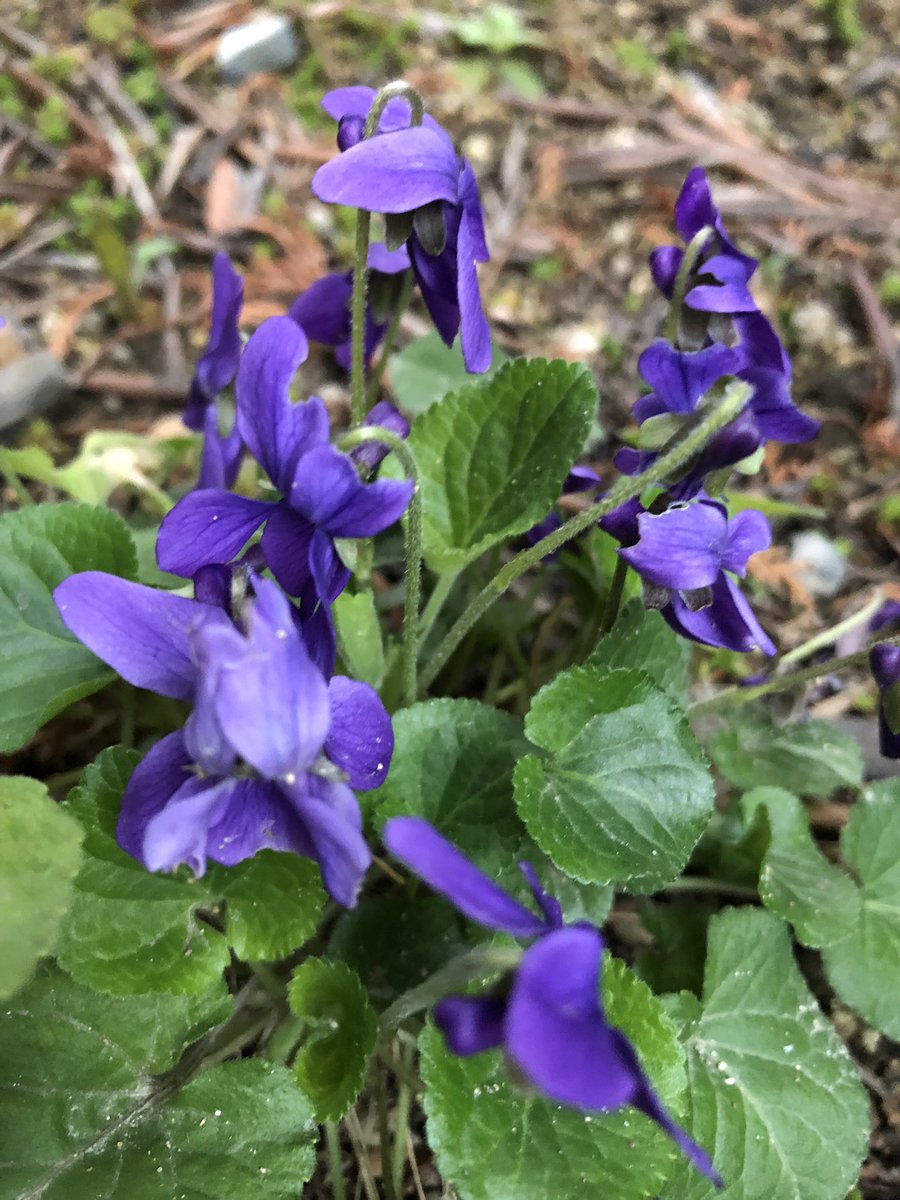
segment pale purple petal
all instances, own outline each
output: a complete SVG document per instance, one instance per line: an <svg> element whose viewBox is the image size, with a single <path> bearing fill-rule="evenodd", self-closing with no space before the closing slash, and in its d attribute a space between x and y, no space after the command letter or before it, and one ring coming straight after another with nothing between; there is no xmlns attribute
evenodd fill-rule
<svg viewBox="0 0 900 1200"><path fill-rule="evenodd" d="M490 929L522 937L535 936L546 932L547 926L543 920L529 911L491 880L426 821L416 817L394 817L386 822L382 836L385 846L436 891L447 899L466 916Z"/></svg>
<svg viewBox="0 0 900 1200"><path fill-rule="evenodd" d="M384 213L402 213L412 211L435 200L456 202L460 169L459 161L451 144L434 129L424 125L384 133L357 143L317 170L312 181L313 192L321 201Z"/></svg>
<svg viewBox="0 0 900 1200"><path fill-rule="evenodd" d="M166 805L174 794L193 777L191 770L192 760L180 731L168 735L155 744L137 765L123 792L116 832L116 839L121 848L139 862L143 862L143 845L148 824Z"/></svg>
<svg viewBox="0 0 900 1200"><path fill-rule="evenodd" d="M328 690L331 718L324 749L327 757L346 774L348 786L356 790L370 790L379 786L384 781L390 765L394 742L391 720L377 692L367 684L340 675L330 679Z"/></svg>
<svg viewBox="0 0 900 1200"><path fill-rule="evenodd" d="M771 531L768 521L763 514L754 510L743 510L728 522L728 539L727 546L722 558L722 565L724 569L732 571L741 576L745 574L747 561L752 555L768 548L771 543Z"/></svg>
<svg viewBox="0 0 900 1200"><path fill-rule="evenodd" d="M367 259L370 270L387 275L394 275L410 269L411 265L409 255L405 245L401 246L394 250L389 250L385 244L380 242L370 243Z"/></svg>
<svg viewBox="0 0 900 1200"><path fill-rule="evenodd" d="M90 650L132 684L176 699L191 699L194 695L197 671L191 655L190 634L198 626L209 621L228 622L221 609L101 572L85 572L68 577L55 589L54 598L63 622Z"/></svg>
<svg viewBox="0 0 900 1200"><path fill-rule="evenodd" d="M311 855L320 865L325 886L332 898L349 909L355 905L366 872L371 862L371 853L361 831L362 821L358 803L352 791L346 785L308 774L300 777L294 785L280 784L303 823L313 846Z"/></svg>
<svg viewBox="0 0 900 1200"><path fill-rule="evenodd" d="M167 514L161 525L157 542L157 560L161 569L187 578L193 577L205 565L230 562L272 513L275 505L269 502L253 500L217 489L203 489L189 493Z"/></svg>
<svg viewBox="0 0 900 1200"><path fill-rule="evenodd" d="M148 823L142 848L142 860L150 871L170 871L182 864L187 864L196 876L202 876L206 869L208 829L217 819L238 781L201 779L195 777L183 785Z"/></svg>
<svg viewBox="0 0 900 1200"><path fill-rule="evenodd" d="M469 1056L500 1046L503 1040L506 1000L489 996L477 997L450 995L437 1002L432 1012L435 1023L441 1031L450 1050L458 1056Z"/></svg>
<svg viewBox="0 0 900 1200"><path fill-rule="evenodd" d="M674 506L659 515L644 513L638 517L640 538L635 546L620 551L621 555L645 580L658 586L675 590L692 590L712 585L720 572L728 540L727 519L721 506L705 503Z"/></svg>
<svg viewBox="0 0 900 1200"><path fill-rule="evenodd" d="M720 254L706 260L698 269L694 278L700 280L689 289L685 297L685 304L689 307L702 312L733 314L738 313L751 313L757 311L757 306L747 285L750 272L742 262L732 257ZM707 282L711 277L715 283Z"/></svg>

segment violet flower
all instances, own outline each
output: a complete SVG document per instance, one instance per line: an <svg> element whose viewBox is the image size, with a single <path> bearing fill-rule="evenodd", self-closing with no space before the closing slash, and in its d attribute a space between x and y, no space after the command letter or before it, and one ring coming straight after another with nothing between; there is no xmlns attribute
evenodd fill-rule
<svg viewBox="0 0 900 1200"><path fill-rule="evenodd" d="M342 369L349 370L351 363L351 305L353 270L346 272L329 274L315 282L295 300L286 314L301 326L310 340L335 348L335 358ZM395 281L411 268L409 256L404 246L391 252L380 242L370 246L368 254L369 280L364 337L365 361L367 366L384 336L397 296Z"/></svg>
<svg viewBox="0 0 900 1200"><path fill-rule="evenodd" d="M162 569L191 579L205 565L231 562L257 530L264 527L260 545L264 560L285 591L298 598L305 621L318 614L325 639L331 630L329 606L346 585L350 574L336 550L335 538L370 538L393 524L404 513L413 492L413 482L380 480L368 485L362 482L352 460L330 444L328 413L319 397L294 405L287 394L292 376L307 356L308 344L301 327L287 317L272 317L259 327L244 348L237 379L237 427L252 455L264 468L282 499L256 500L212 488L198 490L185 496L163 520L157 544L157 559Z"/></svg>
<svg viewBox="0 0 900 1200"><path fill-rule="evenodd" d="M234 269L227 255L221 252L214 256L212 272L213 280L211 326L206 349L197 364L182 419L188 428L204 434L198 487L232 487L237 476L243 451L243 444L236 424L228 434L220 434L217 404L218 395L235 380L241 355L241 338L238 323L243 300L243 279Z"/></svg>
<svg viewBox="0 0 900 1200"><path fill-rule="evenodd" d="M728 521L725 506L704 498L687 504L675 504L659 515L644 511L634 500L600 521L602 527L627 545L618 552L643 579L645 606L659 609L669 625L681 635L702 644L744 652L758 648L770 656L777 650L758 622L732 575L744 576L749 556L770 546L771 532L763 514L747 509Z"/></svg>
<svg viewBox="0 0 900 1200"><path fill-rule="evenodd" d="M900 646L881 644L872 649L869 656L872 671L880 692L879 701L879 721L880 749L883 756L893 759L900 759Z"/></svg>
<svg viewBox="0 0 900 1200"><path fill-rule="evenodd" d="M376 95L374 89L359 86L333 90L322 99L323 108L340 123L338 138L341 154L318 169L312 181L313 192L323 202L341 204L404 219L409 230L405 238L415 277L439 334L449 346L460 332L464 361L469 372L485 372L491 364L491 344L477 279L477 263L489 261L477 182L469 161L457 154L451 140L439 124L426 114L421 126L412 126L409 104L397 97L387 103L375 135L360 141L363 126Z"/></svg>
<svg viewBox="0 0 900 1200"><path fill-rule="evenodd" d="M139 763L123 794L116 838L123 849L153 871L170 870L184 862L202 876L208 859L230 866L266 849L297 853L318 861L329 893L343 906L353 905L371 856L362 834L359 806L352 790L377 788L386 776L394 745L390 719L373 688L340 676L327 680L312 662L296 626L292 606L272 581L255 580L256 597L246 613L246 628L236 626L220 608L94 571L71 576L56 588L55 599L64 624L86 645L131 684L195 704L184 730L162 738Z"/></svg>
<svg viewBox="0 0 900 1200"><path fill-rule="evenodd" d="M592 489L600 485L601 481L600 477L591 467L575 465L569 472L563 484L562 495L578 494ZM526 531L522 536L529 546L535 545L545 537L559 529L563 522L557 511L553 509L546 517ZM548 561L558 556L559 551L553 551L545 557Z"/></svg>
<svg viewBox="0 0 900 1200"><path fill-rule="evenodd" d="M542 889L531 866L519 864L531 887L540 915L530 911L494 883L422 818L397 816L385 824L383 838L388 849L467 917L493 931L536 940L526 951L509 983L480 996L456 995L446 997L435 1006L433 1016L452 1051L463 1057L500 1047L513 1067L534 1087L558 1103L606 1113L630 1103L659 1124L693 1163L719 1187L722 1183L705 1151L670 1118L643 1071L635 1051L625 1034L608 1023L600 1002L600 979L604 941L598 929L585 922L565 927L559 903Z"/></svg>

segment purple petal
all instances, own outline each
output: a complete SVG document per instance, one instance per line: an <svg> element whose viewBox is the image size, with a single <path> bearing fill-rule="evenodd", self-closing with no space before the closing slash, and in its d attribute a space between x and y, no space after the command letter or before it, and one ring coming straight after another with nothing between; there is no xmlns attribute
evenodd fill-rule
<svg viewBox="0 0 900 1200"><path fill-rule="evenodd" d="M160 528L157 544L157 560L161 569L187 578L193 577L205 565L230 562L272 513L275 505L269 502L253 500L216 489L203 489L187 494L165 517Z"/></svg>
<svg viewBox="0 0 900 1200"><path fill-rule="evenodd" d="M520 870L526 878L535 900L544 915L548 925L552 928L563 928L563 916L560 902L543 888L537 875L530 863L522 861L518 864Z"/></svg>
<svg viewBox="0 0 900 1200"><path fill-rule="evenodd" d="M883 704L880 703L878 713L879 735L879 746L881 755L889 759L895 760L900 759L900 731L896 732L891 730Z"/></svg>
<svg viewBox="0 0 900 1200"><path fill-rule="evenodd" d="M600 485L602 481L600 476L590 467L576 465L571 468L564 482L562 491L564 495L580 493L591 489Z"/></svg>
<svg viewBox="0 0 900 1200"><path fill-rule="evenodd" d="M696 278L705 281L711 277L715 283L701 282L691 287L685 297L685 305L698 311L729 314L738 313L751 313L757 311L757 306L747 285L749 272L742 262L726 255L717 255L706 260L698 270Z"/></svg>
<svg viewBox="0 0 900 1200"><path fill-rule="evenodd" d="M240 779L233 782L217 808L206 832L206 855L226 867L250 858L261 850L288 852L314 858L314 846L305 825L278 785L262 780Z"/></svg>
<svg viewBox="0 0 900 1200"><path fill-rule="evenodd" d="M292 596L299 596L307 586L311 578L309 560L310 548L315 528L305 517L282 502L273 506L261 540L261 545L267 565L283 588Z"/></svg>
<svg viewBox="0 0 900 1200"><path fill-rule="evenodd" d="M207 660L219 667L214 707L221 727L234 749L266 778L280 779L298 774L312 764L324 746L330 719L328 688L320 672L313 666L293 620L291 605L274 582L258 579L247 638L233 627L203 630L196 636Z"/></svg>
<svg viewBox="0 0 900 1200"><path fill-rule="evenodd" d="M235 425L227 436L219 433L218 414L214 403L207 408L204 426L204 437L197 489L227 489L233 486L239 470L244 447L240 432Z"/></svg>
<svg viewBox="0 0 900 1200"><path fill-rule="evenodd" d="M309 564L317 598L321 605L326 607L330 606L343 591L349 581L351 573L341 560L335 547L333 539L322 530L317 529L313 536L309 554Z"/></svg>
<svg viewBox="0 0 900 1200"><path fill-rule="evenodd" d="M506 1001L496 997L476 997L452 995L444 998L435 1005L432 1014L435 1022L442 1033L451 1052L460 1056L470 1056L502 1045Z"/></svg>
<svg viewBox="0 0 900 1200"><path fill-rule="evenodd" d="M186 747L182 733L176 732L168 735L155 744L137 765L123 792L116 832L116 839L121 848L139 862L144 862L143 845L148 824L168 803L171 797L191 778L192 759Z"/></svg>
<svg viewBox="0 0 900 1200"><path fill-rule="evenodd" d="M350 459L330 445L315 448L299 460L288 498L291 506L310 521L335 537L371 537L392 525L405 511L414 490L413 481L379 481L366 485L360 479Z"/></svg>
<svg viewBox="0 0 900 1200"><path fill-rule="evenodd" d="M382 836L385 846L414 872L466 916L490 929L505 932L518 937L532 937L546 932L546 923L527 910L490 879L426 821L415 817L394 817L386 822Z"/></svg>
<svg viewBox="0 0 900 1200"><path fill-rule="evenodd" d="M379 401L367 414L365 424L369 426L379 426L404 439L408 436L410 428L409 422L389 401ZM372 441L356 447L351 451L349 456L355 464L365 466L369 473L373 471L390 451L388 445L382 442Z"/></svg>
<svg viewBox="0 0 900 1200"><path fill-rule="evenodd" d="M232 567L224 564L210 564L198 570L193 579L195 600L220 608L230 616L232 615L232 589L234 574Z"/></svg>
<svg viewBox="0 0 900 1200"><path fill-rule="evenodd" d="M874 647L870 653L870 663L873 675L880 689L885 689L892 686L900 680L900 646L881 644Z"/></svg>
<svg viewBox="0 0 900 1200"><path fill-rule="evenodd" d="M391 719L377 693L367 684L337 675L329 682L330 725L324 747L326 756L347 775L347 785L356 790L370 790L379 786L384 780L390 765L394 742Z"/></svg>
<svg viewBox="0 0 900 1200"><path fill-rule="evenodd" d="M754 391L750 401L750 406L761 434L768 440L791 444L806 442L815 437L820 426L818 421L808 416L795 407L791 398L790 378L780 370L762 367L750 367L740 371L740 378L753 386Z"/></svg>
<svg viewBox="0 0 900 1200"><path fill-rule="evenodd" d="M350 339L351 333L350 303L352 292L352 271L338 274L330 274L316 281L294 301L287 315L301 326L311 340L330 346L336 346Z"/></svg>
<svg viewBox="0 0 900 1200"><path fill-rule="evenodd" d="M317 398L295 405L290 402L289 389L294 373L308 355L308 344L304 331L289 317L271 317L253 335L245 348L237 378L237 423L245 443L282 494L288 488L298 457L314 445L327 442L329 434L328 416L324 404Z"/></svg>
<svg viewBox="0 0 900 1200"><path fill-rule="evenodd" d="M237 782L232 780L212 780L195 777L185 783L147 824L142 848L141 859L150 871L169 871L186 863L197 877L203 876L206 868L208 829L218 818Z"/></svg>
<svg viewBox="0 0 900 1200"><path fill-rule="evenodd" d="M722 567L741 576L745 574L747 561L754 554L768 548L771 543L771 531L768 521L763 514L754 510L744 510L727 522L728 542L722 558Z"/></svg>
<svg viewBox="0 0 900 1200"><path fill-rule="evenodd" d="M657 339L641 354L638 365L640 373L653 390L664 411L672 413L692 413L700 400L718 380L736 372L740 363L739 355L727 346L718 343L698 352L680 352L662 339ZM636 419L644 419L635 412Z"/></svg>
<svg viewBox="0 0 900 1200"><path fill-rule="evenodd" d="M600 527L623 545L633 545L639 535L638 517L645 511L638 498L634 497L599 519L598 523ZM623 451L619 451L616 456L617 464L619 455Z"/></svg>
<svg viewBox="0 0 900 1200"><path fill-rule="evenodd" d="M191 655L190 633L205 622L228 623L222 609L100 572L86 572L70 576L55 589L54 598L64 624L95 654L132 684L176 699L192 699L198 674Z"/></svg>
<svg viewBox="0 0 900 1200"><path fill-rule="evenodd" d="M356 85L331 90L322 97L321 104L326 113L338 122L344 116L354 115L367 115L373 103L376 93L375 89L364 85Z"/></svg>
<svg viewBox="0 0 900 1200"><path fill-rule="evenodd" d="M652 278L656 286L667 299L671 299L677 274L682 262L684 253L682 249L673 245L664 245L652 251L649 259Z"/></svg>
<svg viewBox="0 0 900 1200"><path fill-rule="evenodd" d="M362 821L358 803L353 793L346 785L307 774L292 785L281 784L282 789L289 797L294 808L304 825L313 847L311 855L320 865L325 886L329 893L339 904L349 908L354 906L366 872L371 862L371 853L361 832Z"/></svg>
<svg viewBox="0 0 900 1200"><path fill-rule="evenodd" d="M457 298L460 314L461 345L466 369L471 373L482 373L490 368L492 357L490 330L483 309L476 267L478 238L468 214L464 213L459 227L457 249Z"/></svg>
<svg viewBox="0 0 900 1200"><path fill-rule="evenodd" d="M736 583L722 573L713 585L711 605L692 613L677 595L673 595L671 602L660 611L668 624L679 634L699 643L746 653L758 648L767 655L776 654L776 648L760 625Z"/></svg>
<svg viewBox="0 0 900 1200"><path fill-rule="evenodd" d="M643 512L638 518L640 537L636 546L619 551L623 558L647 581L661 587L682 590L696 589L712 585L720 573L728 539L727 520L724 510L717 505L702 503L671 507L659 516Z"/></svg>
<svg viewBox="0 0 900 1200"><path fill-rule="evenodd" d="M773 326L762 313L756 311L749 313L736 315L733 320L733 325L740 338L740 342L736 348L741 356L743 367L765 367L779 371L789 379L791 374L791 364L790 359Z"/></svg>
<svg viewBox="0 0 900 1200"><path fill-rule="evenodd" d="M390 131L357 143L317 170L312 181L313 192L321 201L384 213L402 213L412 211L435 200L456 202L460 169L459 161L451 144L434 129L424 125Z"/></svg>
<svg viewBox="0 0 900 1200"><path fill-rule="evenodd" d="M194 650L198 660L199 676L195 705L184 727L183 733L186 750L204 776L225 777L232 771L236 757L235 750L227 738L217 715L216 704L221 672L221 663L208 656L208 640L196 636L193 640Z"/></svg>
<svg viewBox="0 0 900 1200"><path fill-rule="evenodd" d="M686 176L675 205L675 226L680 236L687 244L705 226L714 227L719 215L717 210L713 204L707 176L703 168L698 166L692 169Z"/></svg>
<svg viewBox="0 0 900 1200"><path fill-rule="evenodd" d="M200 401L213 401L220 392L233 381L237 372L241 354L241 339L238 323L243 300L243 279L234 269L227 255L221 252L215 255L212 269L213 281L211 327L206 349L197 364L191 396L185 411L184 420L188 427L199 431L203 426L203 414L200 408Z"/></svg>
<svg viewBox="0 0 900 1200"><path fill-rule="evenodd" d="M368 267L373 271L387 275L394 275L410 269L411 265L409 255L405 245L401 246L394 250L389 250L384 243L376 242L370 244L367 259Z"/></svg>
<svg viewBox="0 0 900 1200"><path fill-rule="evenodd" d="M632 1104L662 1127L676 1143L682 1152L694 1166L710 1179L717 1188L724 1188L724 1181L714 1167L710 1155L696 1142L673 1120L644 1076L642 1085ZM617 1034L622 1043L620 1052L633 1056L635 1069L640 1073L641 1069L634 1051L622 1032Z"/></svg>

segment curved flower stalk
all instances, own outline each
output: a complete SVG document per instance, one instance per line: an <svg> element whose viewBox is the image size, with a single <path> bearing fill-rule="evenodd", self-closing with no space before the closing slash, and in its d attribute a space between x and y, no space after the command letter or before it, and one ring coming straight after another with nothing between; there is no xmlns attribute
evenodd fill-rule
<svg viewBox="0 0 900 1200"><path fill-rule="evenodd" d="M586 922L565 926L559 902L542 889L531 866L519 864L531 887L540 915L529 910L496 885L427 822L415 817L396 817L385 823L384 841L389 850L466 916L491 930L534 940L506 985L480 996L448 995L435 1006L433 1016L453 1053L465 1056L500 1047L511 1064L532 1086L559 1103L596 1111L611 1111L630 1103L663 1127L695 1166L717 1184L722 1183L707 1153L670 1118L642 1069L634 1049L624 1033L608 1023L600 1001L600 979L604 941L598 929Z"/></svg>
<svg viewBox="0 0 900 1200"><path fill-rule="evenodd" d="M358 86L333 90L322 99L323 108L339 123L338 142L341 154L317 170L311 185L319 200L387 215L389 232L398 229L397 242L406 244L414 275L438 332L449 346L460 332L464 361L469 372L484 372L491 364L491 341L477 280L477 264L489 261L478 185L470 163L456 152L447 133L426 113L420 125L413 124L409 104L398 96L387 102L373 137L363 137L366 120L377 94L374 89Z"/></svg>
<svg viewBox="0 0 900 1200"><path fill-rule="evenodd" d="M162 521L156 553L162 569L189 578L209 564L231 562L257 530L263 528L261 551L265 562L287 593L300 599L304 620L318 615L323 627L323 646L331 628L328 607L346 585L350 574L337 552L335 538L369 538L391 526L404 513L413 491L413 482L389 480L363 483L352 460L330 444L328 413L319 397L294 405L288 395L292 376L308 354L307 338L299 326L287 317L273 317L253 334L243 353L237 379L237 427L251 454L266 472L282 498L273 501L256 500L215 489L202 489L185 496ZM322 662L329 671L333 663L333 631L331 635L331 663Z"/></svg>
<svg viewBox="0 0 900 1200"><path fill-rule="evenodd" d="M210 332L206 348L197 364L183 415L183 421L188 428L204 434L198 487L232 487L237 477L244 448L236 423L228 434L220 434L217 401L219 394L233 383L238 371L242 343L238 324L243 301L243 279L234 269L227 255L220 252L214 256L212 271L212 307Z"/></svg>
<svg viewBox="0 0 900 1200"><path fill-rule="evenodd" d="M371 857L362 833L359 806L353 791L377 788L386 776L393 749L391 721L376 693L367 685L339 676L328 681L311 659L295 621L295 610L272 581L254 580L255 598L241 613L239 625L217 606L159 591L96 571L72 576L56 588L55 599L64 624L86 645L130 683L195 705L183 730L162 738L139 763L124 792L117 830L119 845L151 870L170 870L184 862L202 876L208 859L230 866L266 849L297 853L317 860L330 895L343 906L353 906Z"/></svg>

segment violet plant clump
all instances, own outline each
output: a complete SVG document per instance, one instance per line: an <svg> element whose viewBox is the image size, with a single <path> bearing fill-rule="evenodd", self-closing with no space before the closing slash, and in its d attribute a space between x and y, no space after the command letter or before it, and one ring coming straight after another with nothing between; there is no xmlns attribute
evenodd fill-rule
<svg viewBox="0 0 900 1200"><path fill-rule="evenodd" d="M126 1185L142 1195L299 1196L319 1166L339 1200L356 1158L367 1196L422 1195L420 1164L463 1200L688 1197L845 1200L859 1173L869 1116L854 1062L795 960L794 941L819 949L827 988L875 1028L900 1037L897 909L891 898L900 834L897 780L868 788L854 746L816 719L776 727L764 697L870 662L875 677L883 754L900 758L900 644L872 605L765 666L783 647L752 557L774 542L769 519L741 497L769 442L805 443L819 427L792 399L792 363L750 287L757 263L727 232L704 170L691 170L674 206L680 244L656 249L650 267L669 316L637 363L632 431L619 431L611 470L587 441L600 401L590 372L572 363L520 356L491 372L491 337L477 268L490 257L474 169L408 83L340 88L322 99L336 129L337 153L311 181L318 200L357 209L355 260L314 283L281 315L242 329L242 277L223 253L213 259L210 334L185 401L184 423L198 434L196 486L171 490L154 538L158 572L137 564L133 536L142 520L100 505L50 504L2 514L4 596L26 633L6 646L0 737L14 751L48 721L108 744L57 806L39 780L11 776L0 795L10 885L0 942L17 946L0 972L1 1187L16 1195L96 1196ZM471 379L423 412L406 412L389 386L404 312L414 292ZM838 867L815 848L804 803L838 792L854 796ZM350 389L349 424L309 391L309 341L333 349L333 371ZM852 653L800 666L852 632ZM372 1110L381 1155L370 1155L360 1117Z"/></svg>

